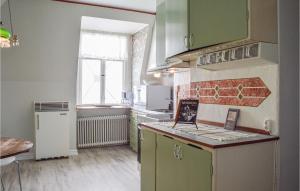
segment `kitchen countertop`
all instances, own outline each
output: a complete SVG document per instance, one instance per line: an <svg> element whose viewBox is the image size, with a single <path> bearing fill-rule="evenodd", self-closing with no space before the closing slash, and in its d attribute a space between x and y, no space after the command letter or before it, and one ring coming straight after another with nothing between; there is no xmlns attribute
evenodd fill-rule
<svg viewBox="0 0 300 191"><path fill-rule="evenodd" d="M143 113L156 115L163 114L173 114L173 111L158 111L148 110L144 108L146 107L141 107L133 106L131 109L134 111L141 112Z"/></svg>
<svg viewBox="0 0 300 191"><path fill-rule="evenodd" d="M194 127L196 129L195 125L178 124L172 129L173 122L152 122L150 123L141 123L141 128L146 128L174 138L181 139L186 141L192 143L204 146L215 149L220 148L236 146L241 145L258 143L278 140L279 138L278 136L266 135L241 131L233 131L225 130L224 128L202 124L198 124L199 131L198 132L203 131L204 133L197 135L190 133L182 131L185 127L188 128ZM225 132L225 133L229 133L245 135L250 135L247 137L239 138L232 140L218 140L211 138L207 138L210 136L221 135ZM205 128L213 129L214 132L205 132ZM197 132L195 129L194 132Z"/></svg>

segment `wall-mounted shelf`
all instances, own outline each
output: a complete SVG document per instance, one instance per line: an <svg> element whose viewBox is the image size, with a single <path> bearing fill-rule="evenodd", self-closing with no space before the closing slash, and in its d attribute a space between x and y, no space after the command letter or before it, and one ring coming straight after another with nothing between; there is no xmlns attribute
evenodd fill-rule
<svg viewBox="0 0 300 191"><path fill-rule="evenodd" d="M260 43L255 43L236 47L228 49L222 50L217 51L199 55L196 61L197 67L209 70L221 70L238 68L242 67L259 66L259 65L274 64L278 63L278 44L265 43L259 42Z"/></svg>

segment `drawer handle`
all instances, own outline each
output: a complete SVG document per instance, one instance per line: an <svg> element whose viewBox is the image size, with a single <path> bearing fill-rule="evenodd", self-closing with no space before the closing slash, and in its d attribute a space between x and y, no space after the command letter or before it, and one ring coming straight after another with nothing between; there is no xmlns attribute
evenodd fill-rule
<svg viewBox="0 0 300 191"><path fill-rule="evenodd" d="M193 34L190 34L189 37L189 46L192 47L193 45Z"/></svg>
<svg viewBox="0 0 300 191"><path fill-rule="evenodd" d="M39 122L39 115L37 115L37 130L39 130L39 125L40 127Z"/></svg>
<svg viewBox="0 0 300 191"><path fill-rule="evenodd" d="M184 36L184 44L187 49L188 47L188 37L186 36Z"/></svg>

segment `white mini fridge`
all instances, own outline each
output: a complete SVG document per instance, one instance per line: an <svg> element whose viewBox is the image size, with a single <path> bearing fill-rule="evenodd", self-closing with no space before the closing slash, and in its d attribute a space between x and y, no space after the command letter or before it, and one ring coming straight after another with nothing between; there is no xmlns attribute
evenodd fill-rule
<svg viewBox="0 0 300 191"><path fill-rule="evenodd" d="M69 154L69 102L34 102L35 112L34 116L35 120L35 150L36 160L45 159L55 158L60 157L67 157Z"/></svg>

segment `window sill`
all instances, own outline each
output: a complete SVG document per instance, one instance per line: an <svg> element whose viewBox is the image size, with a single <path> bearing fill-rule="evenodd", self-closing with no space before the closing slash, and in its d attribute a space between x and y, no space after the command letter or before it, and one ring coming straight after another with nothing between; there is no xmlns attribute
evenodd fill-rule
<svg viewBox="0 0 300 191"><path fill-rule="evenodd" d="M78 110L85 110L89 109L87 110L96 109L130 109L131 107L130 105L120 104L113 104L97 105L92 105L84 104L82 105L77 105L76 108Z"/></svg>

